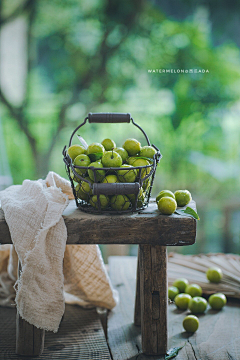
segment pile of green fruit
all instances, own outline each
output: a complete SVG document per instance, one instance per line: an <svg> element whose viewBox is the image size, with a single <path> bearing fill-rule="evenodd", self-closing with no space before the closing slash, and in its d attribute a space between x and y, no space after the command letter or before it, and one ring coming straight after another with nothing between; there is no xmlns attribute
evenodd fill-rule
<svg viewBox="0 0 240 360"><path fill-rule="evenodd" d="M74 170L78 176L70 169L70 176L75 183L74 186L77 198L97 209L103 210L109 208L119 211L126 210L135 206L139 208L143 206L150 187L150 177L145 177L150 173L154 157L157 152L153 146L141 146L141 143L135 139L127 139L121 147L117 147L114 141L110 139L105 139L100 143L93 143L86 148L81 145L73 145L68 148L67 153L71 159ZM102 194L98 196L92 194L92 183L133 183L138 181L141 186L137 197L133 194L121 194L109 196Z"/></svg>
<svg viewBox="0 0 240 360"><path fill-rule="evenodd" d="M156 197L156 202L159 210L162 214L169 215L173 214L176 211L177 207L182 207L188 204L192 199L191 193L187 190L178 190L173 193L172 191L168 190L163 190L159 192L159 193Z"/></svg>
<svg viewBox="0 0 240 360"><path fill-rule="evenodd" d="M226 296L222 293L217 293L213 294L209 297L208 301L202 297L202 288L197 284L189 284L188 280L184 278L179 278L174 281L173 285L168 288L168 298L173 301L174 301L178 309L183 310L190 310L192 314L185 317L183 321L183 326L186 331L191 332L195 332L198 328L199 324L199 320L195 314L203 314L207 308L208 303L212 309L218 311L222 309L226 305L227 301ZM206 272L207 279L211 282L220 282L222 276L222 272L220 268L209 268Z"/></svg>

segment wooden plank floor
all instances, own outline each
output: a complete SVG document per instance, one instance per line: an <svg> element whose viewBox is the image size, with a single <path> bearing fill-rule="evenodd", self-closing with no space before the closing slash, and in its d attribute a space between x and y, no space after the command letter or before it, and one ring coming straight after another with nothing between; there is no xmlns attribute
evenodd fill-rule
<svg viewBox="0 0 240 360"><path fill-rule="evenodd" d="M114 287L119 290L120 304L108 315L108 345L105 339L103 330L97 313L93 310L86 310L76 306L67 305L65 314L58 333L46 332L45 347L42 356L34 359L45 360L83 360L87 359L94 360L163 360L165 356L145 356L141 350L141 328L133 325L133 319L135 295L136 267L136 257L109 257L109 271ZM216 312L208 309L205 315L199 316L200 324L199 330L191 336L182 330L182 321L188 312L179 312L173 304L169 305L168 312L169 348L186 344L175 359L177 360L240 360L240 302L231 300L222 311ZM26 360L31 358L15 355L15 322L16 308L0 308L0 360L14 360L19 359Z"/></svg>
<svg viewBox="0 0 240 360"><path fill-rule="evenodd" d="M198 331L191 336L182 329L182 322L187 313L177 310L174 304L169 305L168 314L168 326L169 340L168 349L186 344L175 359L177 360L240 360L240 302L232 300L228 304L222 311L218 312L208 309L205 315L199 316L200 324ZM120 296L120 304L110 313L108 321L108 341L113 360L147 360L154 359L163 360L165 356L145 356L141 350L141 342L140 327L133 326L134 299L135 293L136 271L136 266L137 262L135 257L109 257L109 266L110 276L114 287L118 289Z"/></svg>
<svg viewBox="0 0 240 360"><path fill-rule="evenodd" d="M111 360L111 358L99 317L95 310L89 310L83 309L78 306L66 305L66 310L58 332L59 333L45 332L45 345L43 354L39 357L33 359L46 360ZM6 308L0 307L0 360L16 360L14 359L30 360L30 357L18 356L15 354L16 330L16 308Z"/></svg>

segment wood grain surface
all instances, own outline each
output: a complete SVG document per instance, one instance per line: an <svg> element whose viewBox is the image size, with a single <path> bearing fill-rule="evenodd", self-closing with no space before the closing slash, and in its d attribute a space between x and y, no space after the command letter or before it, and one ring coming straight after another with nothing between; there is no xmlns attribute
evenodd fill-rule
<svg viewBox="0 0 240 360"><path fill-rule="evenodd" d="M141 324L142 346L143 353L150 355L154 355L165 354L167 350L168 335L167 332L167 268L166 247L162 246L141 245L139 246L140 264L140 284L141 318Z"/></svg>
<svg viewBox="0 0 240 360"><path fill-rule="evenodd" d="M178 360L240 360L240 305L239 300L234 300L228 299L228 304L220 311L213 311L208 307L206 313L199 316L200 325L198 330L195 334L190 334L184 331L182 325L183 318L190 312L177 310L174 304L168 305L168 349L184 345L175 359ZM120 299L119 305L110 313L108 321L108 341L113 360L164 360L164 355L152 356L148 356L142 353L141 342L141 327L133 325L134 311L135 285L136 279L137 257L109 257L109 264L110 276L114 286L119 291Z"/></svg>
<svg viewBox="0 0 240 360"><path fill-rule="evenodd" d="M1 321L0 332L0 360L29 360L33 359L46 360L111 360L111 358L99 317L95 310L96 309L84 309L75 305L66 305L65 313L62 321L60 325L58 333L46 332L45 337L45 346L43 352L39 357L19 356L15 354L15 343L16 339L15 326L16 309L0 307L0 317Z"/></svg>
<svg viewBox="0 0 240 360"><path fill-rule="evenodd" d="M67 227L68 236L67 243L70 244L146 244L170 246L192 245L195 241L196 233L196 220L190 217L173 214L169 216L167 215L161 215L157 208L155 201L151 198L148 208L139 213L120 215L95 215L83 212L76 208L75 201L71 201L69 205L64 212L63 216ZM8 227L5 220L3 211L0 208L0 244L12 243ZM189 205L195 209L195 202L193 201Z"/></svg>

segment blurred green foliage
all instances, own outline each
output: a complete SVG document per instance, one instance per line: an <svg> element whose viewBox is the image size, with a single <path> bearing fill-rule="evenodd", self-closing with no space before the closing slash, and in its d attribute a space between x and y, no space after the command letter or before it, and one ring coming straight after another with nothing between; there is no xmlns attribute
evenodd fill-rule
<svg viewBox="0 0 240 360"><path fill-rule="evenodd" d="M168 15L157 5L150 1L54 0L32 0L23 11L28 23L28 42L29 72L26 80L27 88L25 101L19 111L28 130L28 135L20 130L18 117L14 115L4 103L1 107L3 117L5 139L14 182L21 183L23 179L44 177L50 169L66 177L61 153L75 127L82 121L88 112L130 112L136 122L145 129L152 143L159 147L163 156L158 169L153 194L164 188L175 190L181 188L188 188L201 206L217 206L238 193L240 189L239 181L240 129L239 113L240 81L240 66L239 47L229 38L216 45L212 43L218 34L213 34L208 6L195 6L190 14L180 20ZM127 136L141 136L131 125L92 125L84 126L80 134L90 143L111 136L120 147ZM203 73L163 73L147 71L160 69L204 69L210 71ZM3 7L3 18L9 16L22 2L15 1L11 3L5 0L1 3ZM29 134L34 140L29 142ZM11 107L11 99L7 99Z"/></svg>

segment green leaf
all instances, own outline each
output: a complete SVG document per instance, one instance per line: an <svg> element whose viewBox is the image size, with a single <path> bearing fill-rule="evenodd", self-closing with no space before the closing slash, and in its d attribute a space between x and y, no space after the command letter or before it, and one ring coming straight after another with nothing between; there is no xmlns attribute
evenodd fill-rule
<svg viewBox="0 0 240 360"><path fill-rule="evenodd" d="M187 207L184 211L184 213L191 215L192 217L198 220L200 220L199 215L194 211L195 210L190 207Z"/></svg>
<svg viewBox="0 0 240 360"><path fill-rule="evenodd" d="M176 210L175 213L183 216L190 216L196 219L196 220L200 220L199 216L195 211L195 210L190 207L185 208L187 209L181 210Z"/></svg>
<svg viewBox="0 0 240 360"><path fill-rule="evenodd" d="M168 350L166 355L165 356L165 360L169 360L177 356L179 351L186 345L184 343L184 345L180 347L176 347L172 348L169 350Z"/></svg>
<svg viewBox="0 0 240 360"><path fill-rule="evenodd" d="M91 162L94 162L102 158L103 154L103 152L97 152L99 153L88 154L89 159L90 157Z"/></svg>

